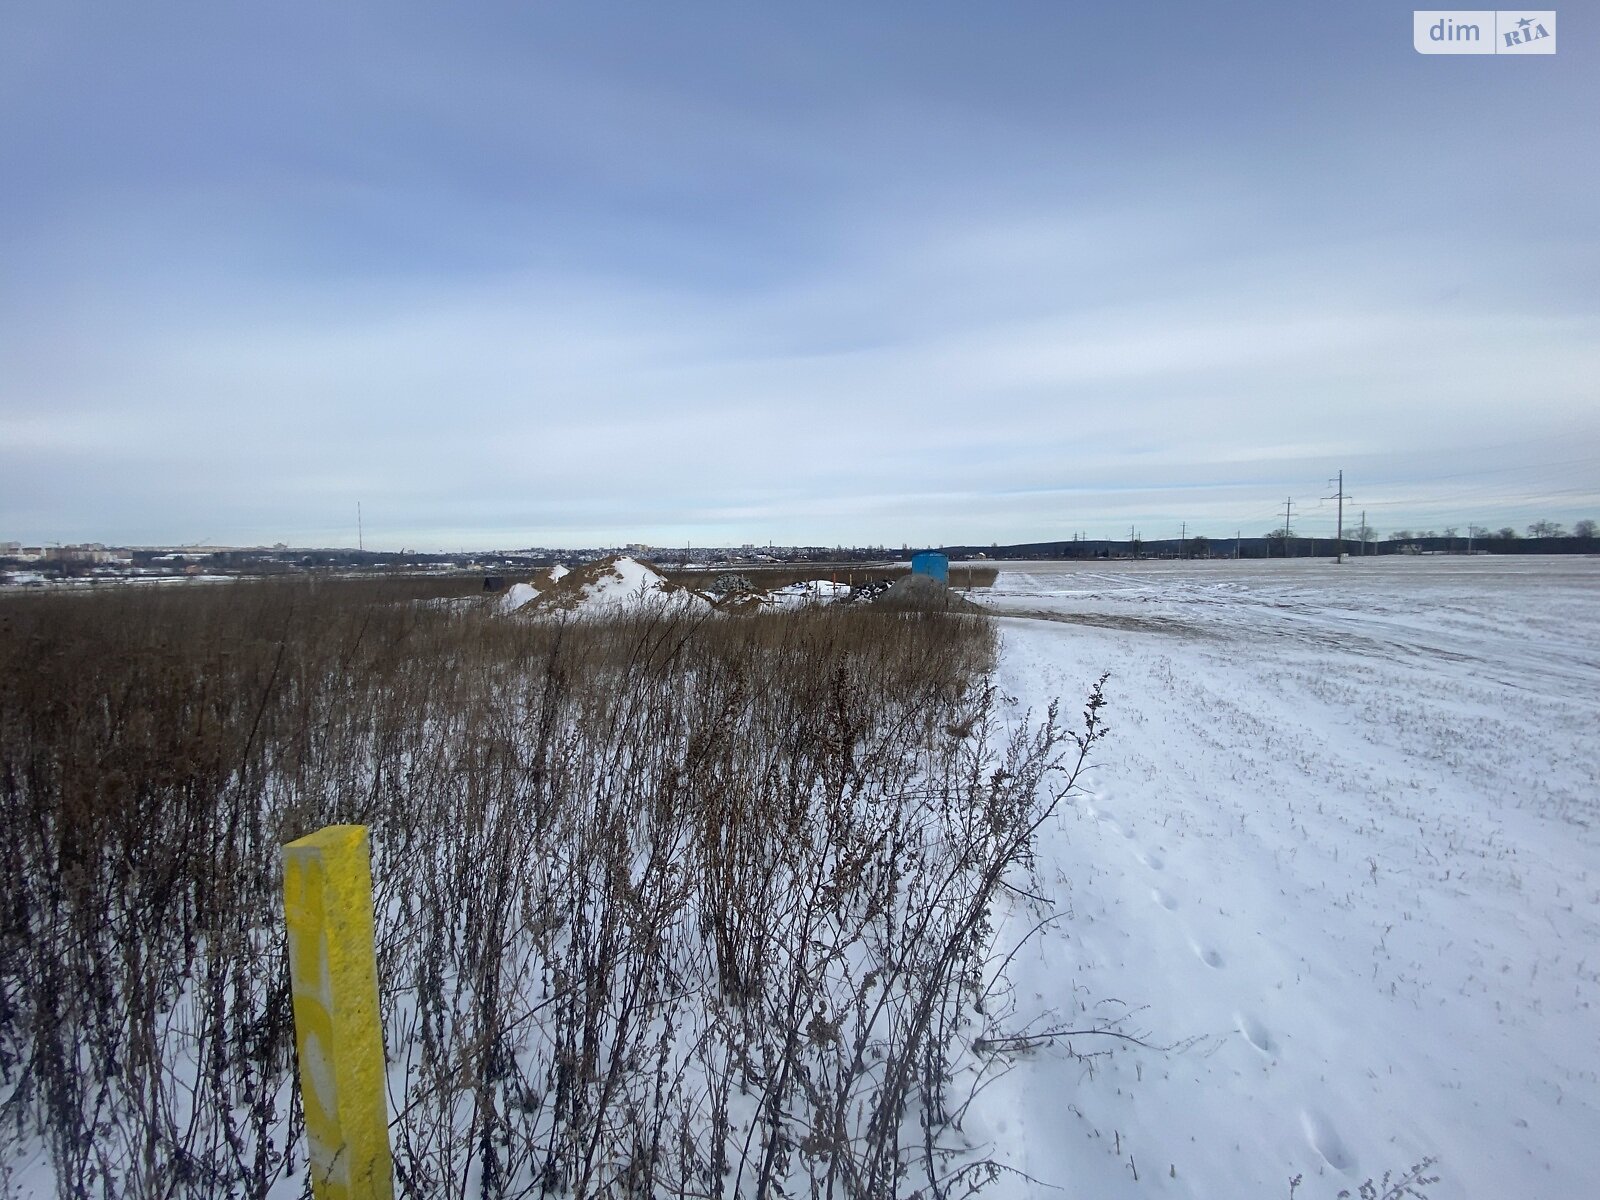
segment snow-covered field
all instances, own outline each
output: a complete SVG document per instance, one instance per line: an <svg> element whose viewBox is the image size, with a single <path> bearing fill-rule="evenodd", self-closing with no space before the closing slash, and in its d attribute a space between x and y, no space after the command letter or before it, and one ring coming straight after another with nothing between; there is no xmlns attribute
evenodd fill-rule
<svg viewBox="0 0 1600 1200"><path fill-rule="evenodd" d="M1167 1049L1145 1049L1102 1036L1054 1037L1019 1053L969 1110L964 1132L1039 1182L1002 1185L1015 1195L1285 1197L1298 1174L1300 1198L1330 1196L1437 1155L1430 1197L1553 1198L1600 1195L1600 601L1600 559L1455 557L1283 562L1004 564L993 591L973 595L1003 614L1001 685L1025 707L1060 694L1071 707L1106 670L1110 735L1083 796L1045 832L1038 871L1045 902L1063 916L1023 947L1007 972L1015 986L997 1031L1079 1029L1122 1017L1119 1029ZM1017 897L999 934L1018 942L1048 909Z"/></svg>

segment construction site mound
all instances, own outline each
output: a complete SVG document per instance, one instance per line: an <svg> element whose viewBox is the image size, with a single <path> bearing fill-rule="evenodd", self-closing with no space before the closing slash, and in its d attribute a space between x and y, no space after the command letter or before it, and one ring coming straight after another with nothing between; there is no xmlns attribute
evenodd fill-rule
<svg viewBox="0 0 1600 1200"><path fill-rule="evenodd" d="M946 584L928 575L909 574L896 581L879 595L874 602L882 607L924 611L944 611L960 613L982 613L986 610L950 590Z"/></svg>
<svg viewBox="0 0 1600 1200"><path fill-rule="evenodd" d="M707 613L713 608L710 600L696 590L667 581L648 561L625 556L611 556L568 570L558 565L543 580L531 585L539 593L512 610L524 615L570 615L599 618L621 616L656 607Z"/></svg>
<svg viewBox="0 0 1600 1200"><path fill-rule="evenodd" d="M513 584L501 597L498 604L499 613L506 614L518 611L534 601L553 585L569 573L568 568L559 563L538 573L529 582Z"/></svg>

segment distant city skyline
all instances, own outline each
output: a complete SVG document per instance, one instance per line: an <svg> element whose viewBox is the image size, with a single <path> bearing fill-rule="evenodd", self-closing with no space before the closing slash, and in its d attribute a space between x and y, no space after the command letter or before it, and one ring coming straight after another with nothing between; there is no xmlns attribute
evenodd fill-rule
<svg viewBox="0 0 1600 1200"><path fill-rule="evenodd" d="M0 444L0 540L112 544L355 545L389 551L658 544L957 545L1091 538L1264 535L1293 496L1298 532L1332 536L1334 475L1377 531L1600 518L1600 149L1591 135L1600 89L1592 42L1572 20L1557 55L1418 55L1410 10L1364 0L1334 8L1235 3L1189 12L1049 3L771 6L487 3L463 10L385 5L119 6L24 0L0 12Z"/></svg>
<svg viewBox="0 0 1600 1200"><path fill-rule="evenodd" d="M650 555L669 562L675 554L753 553L810 554L838 551L852 555L875 551L889 554L961 547L976 551L1046 545L1178 547L1208 541L1218 556L1226 557L1227 546L1239 541L1257 546L1285 535L1283 525L1258 533L1209 531L1189 528L1185 522L1177 534L1149 534L1135 526L1120 536L1091 536L1080 532L1034 541L855 543L688 543L681 545L634 542L605 542L588 545L495 545L463 546L446 549L362 547L342 543L291 545L281 542L269 544L194 543L22 542L0 538L0 558L19 555L53 559L87 551L121 554L160 551L201 557L218 553L296 554L310 552L389 557L438 557L484 555L559 555L569 553L624 553ZM1531 543L1592 542L1600 535L1600 520L1580 519L1570 523L1542 520L1523 528L1478 524L1381 530L1367 523L1364 537L1360 520L1343 526L1344 546L1414 541L1459 543L1455 550L1469 550L1474 540L1490 549L1526 539ZM1297 554L1314 555L1320 542L1331 555L1337 536L1292 524L1287 534Z"/></svg>

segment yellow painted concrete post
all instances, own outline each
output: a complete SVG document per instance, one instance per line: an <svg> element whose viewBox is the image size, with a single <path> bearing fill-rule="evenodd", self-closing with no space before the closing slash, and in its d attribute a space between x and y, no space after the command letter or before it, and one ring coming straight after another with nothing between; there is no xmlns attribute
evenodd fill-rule
<svg viewBox="0 0 1600 1200"><path fill-rule="evenodd" d="M388 1131L384 1060L375 957L373 905L367 828L359 825L333 825L283 847L286 921L301 1088L309 1146L312 1189L316 1200L393 1200L393 1173Z"/></svg>

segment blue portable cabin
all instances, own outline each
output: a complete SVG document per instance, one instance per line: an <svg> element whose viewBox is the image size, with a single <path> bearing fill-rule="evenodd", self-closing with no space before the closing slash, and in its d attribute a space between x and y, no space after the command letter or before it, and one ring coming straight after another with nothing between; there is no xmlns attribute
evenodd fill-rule
<svg viewBox="0 0 1600 1200"><path fill-rule="evenodd" d="M916 553L912 558L912 573L929 576L948 585L949 567L949 560L946 554L930 551Z"/></svg>

